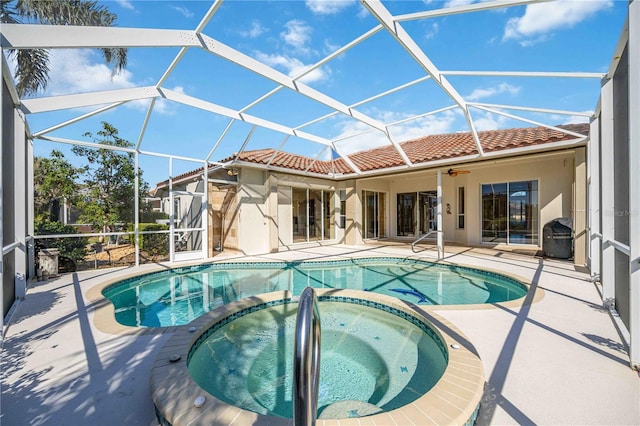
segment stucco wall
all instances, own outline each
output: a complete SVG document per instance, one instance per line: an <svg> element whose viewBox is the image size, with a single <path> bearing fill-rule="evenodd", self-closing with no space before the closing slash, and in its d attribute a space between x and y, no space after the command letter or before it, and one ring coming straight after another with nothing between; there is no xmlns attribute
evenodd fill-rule
<svg viewBox="0 0 640 426"><path fill-rule="evenodd" d="M573 213L575 158L574 149L568 151L527 156L514 159L488 160L476 163L461 165L455 168L471 172L450 177L446 172L449 166L442 167L443 215L443 226L445 241L471 245L481 245L481 184L534 180L539 180L539 240L541 245L542 237L542 228L545 223L557 217L572 217ZM397 194L437 190L436 170L427 171L401 174L390 176L362 179L357 182L357 202L352 203L351 213L357 222L361 222L361 199L363 190L383 192L387 195L388 238L397 238ZM456 229L457 211L457 191L460 186L465 187L465 229ZM353 243L361 241L362 235L351 237ZM361 233L361 227L356 223L353 227ZM447 213L447 203L450 207L450 213Z"/></svg>
<svg viewBox="0 0 640 426"><path fill-rule="evenodd" d="M261 170L243 168L239 176L240 185L237 197L240 206L238 218L238 243L240 250L247 254L257 254L270 252L269 231L269 221L267 201L269 194L269 190L266 172Z"/></svg>
<svg viewBox="0 0 640 426"><path fill-rule="evenodd" d="M542 157L484 163L480 166L468 167L472 173L451 178L447 176L446 180L455 181L455 187L465 185L466 200L465 231L455 231L452 220L449 229L445 229L445 235L453 233L458 238L458 242L474 245L481 243L481 184L532 180L538 180L539 200L539 241L542 242L542 228L544 224L558 217L570 217L572 213L574 167L574 155L573 151L566 153ZM455 206L455 189L448 187L444 202L451 202Z"/></svg>
<svg viewBox="0 0 640 426"><path fill-rule="evenodd" d="M238 247L247 254L265 253L292 244L291 199L291 187L318 189L335 192L336 212L339 208L338 191L342 189L347 193L345 230L336 229L336 238L330 242L353 244L362 243L362 194L364 190L385 193L385 212L388 238L397 238L397 193L436 191L436 170L430 170L387 176L337 182L243 168L241 175L241 184L237 199L240 204L238 227L239 238ZM575 149L560 152L532 155L517 158L489 160L454 167L471 172L450 177L446 172L449 166L442 167L443 213L443 225L445 241L469 245L481 245L481 184L534 180L538 180L539 199L538 248L542 243L542 229L544 224L557 217L570 217L585 206L574 207ZM465 187L465 229L456 229L457 217L457 191L460 186ZM411 240L414 236L405 238Z"/></svg>

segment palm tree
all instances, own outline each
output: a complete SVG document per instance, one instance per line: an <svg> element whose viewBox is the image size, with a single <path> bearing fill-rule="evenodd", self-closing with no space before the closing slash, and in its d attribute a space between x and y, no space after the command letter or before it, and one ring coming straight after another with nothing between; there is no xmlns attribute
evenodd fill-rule
<svg viewBox="0 0 640 426"><path fill-rule="evenodd" d="M33 23L59 25L110 26L115 23L117 16L109 11L105 6L99 5L94 0L20 0L12 1L0 0L0 23ZM20 96L33 95L40 91L44 91L48 83L49 63L49 52L44 49L23 49L10 51L10 55L15 55L17 63L15 73L17 91ZM109 65L113 64L113 75L126 68L127 58L127 50L123 48L102 48L105 61Z"/></svg>

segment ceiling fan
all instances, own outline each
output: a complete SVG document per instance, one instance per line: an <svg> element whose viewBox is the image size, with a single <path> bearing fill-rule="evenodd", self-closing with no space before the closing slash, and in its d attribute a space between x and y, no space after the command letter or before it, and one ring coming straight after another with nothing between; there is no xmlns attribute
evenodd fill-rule
<svg viewBox="0 0 640 426"><path fill-rule="evenodd" d="M450 168L447 172L448 175L454 177L458 175L459 174L468 174L471 172L467 170L458 170Z"/></svg>

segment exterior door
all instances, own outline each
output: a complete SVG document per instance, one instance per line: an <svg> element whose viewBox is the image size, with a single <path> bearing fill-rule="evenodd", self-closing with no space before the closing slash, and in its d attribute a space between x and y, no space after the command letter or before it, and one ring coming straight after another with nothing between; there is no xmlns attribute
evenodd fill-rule
<svg viewBox="0 0 640 426"><path fill-rule="evenodd" d="M420 210L420 233L424 234L431 231L437 230L437 192L422 192L419 194L420 202L419 200Z"/></svg>
<svg viewBox="0 0 640 426"><path fill-rule="evenodd" d="M207 248L205 222L204 217L206 213L206 201L204 194L185 191L171 191L170 200L173 207L173 213L170 219L170 257L171 261L180 261L206 258L207 254Z"/></svg>

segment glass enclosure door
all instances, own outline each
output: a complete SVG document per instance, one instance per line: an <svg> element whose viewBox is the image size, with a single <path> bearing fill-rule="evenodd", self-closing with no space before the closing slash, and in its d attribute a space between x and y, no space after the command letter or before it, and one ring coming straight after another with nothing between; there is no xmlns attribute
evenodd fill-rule
<svg viewBox="0 0 640 426"><path fill-rule="evenodd" d="M416 236L416 209L417 193L405 193L403 194L397 194L397 236Z"/></svg>
<svg viewBox="0 0 640 426"><path fill-rule="evenodd" d="M419 222L420 226L419 233L424 234L431 231L437 230L437 192L419 192L420 219Z"/></svg>
<svg viewBox="0 0 640 426"><path fill-rule="evenodd" d="M335 214L336 216L334 193L325 191L323 193L323 197L324 230L323 239L335 239Z"/></svg>
<svg viewBox="0 0 640 426"><path fill-rule="evenodd" d="M539 244L538 203L538 181L525 181L482 185L482 242L492 243Z"/></svg>
<svg viewBox="0 0 640 426"><path fill-rule="evenodd" d="M363 191L363 234L364 238L381 238L386 237L386 211L385 194L371 191Z"/></svg>
<svg viewBox="0 0 640 426"><path fill-rule="evenodd" d="M307 242L307 225L308 221L307 198L307 189L292 188L293 232L293 242Z"/></svg>
<svg viewBox="0 0 640 426"><path fill-rule="evenodd" d="M538 181L522 181L508 183L509 193L509 243L520 244L538 244Z"/></svg>
<svg viewBox="0 0 640 426"><path fill-rule="evenodd" d="M292 230L293 236L292 241L295 243L299 242L318 241L331 239L335 239L335 209L334 192L318 190L298 188L292 188Z"/></svg>
<svg viewBox="0 0 640 426"><path fill-rule="evenodd" d="M309 190L309 241L318 241L322 240L322 225L323 217L322 210L323 206L322 201L322 190Z"/></svg>
<svg viewBox="0 0 640 426"><path fill-rule="evenodd" d="M482 185L482 242L501 243L507 242L507 183L499 183L497 184L490 184Z"/></svg>
<svg viewBox="0 0 640 426"><path fill-rule="evenodd" d="M197 259L205 257L203 237L207 238L203 226L203 216L206 205L203 194L183 191L172 191L170 194L170 202L173 203L173 219L170 223L173 237L171 241L170 253L172 260L182 260Z"/></svg>

